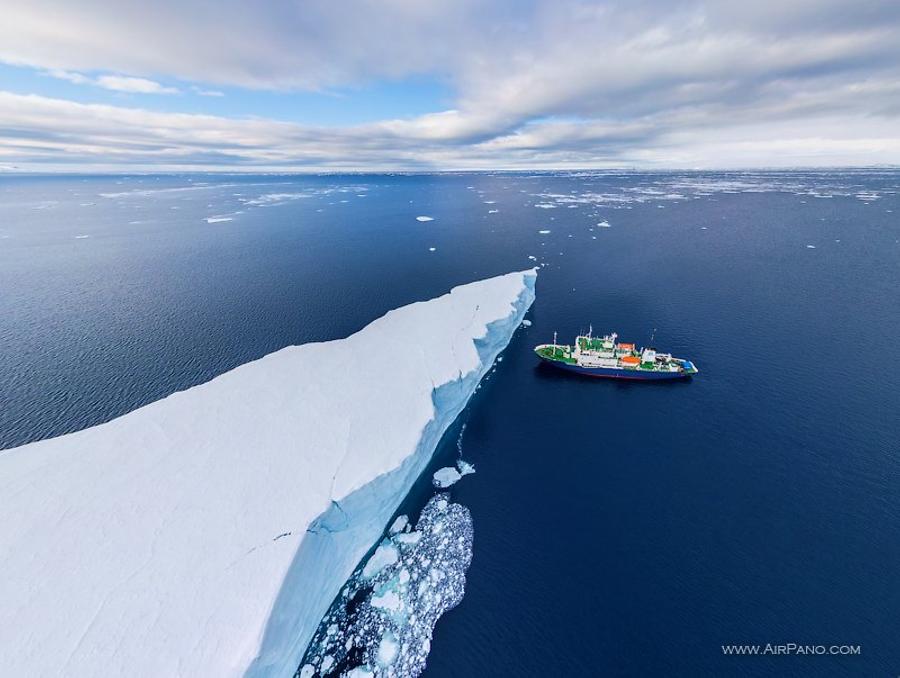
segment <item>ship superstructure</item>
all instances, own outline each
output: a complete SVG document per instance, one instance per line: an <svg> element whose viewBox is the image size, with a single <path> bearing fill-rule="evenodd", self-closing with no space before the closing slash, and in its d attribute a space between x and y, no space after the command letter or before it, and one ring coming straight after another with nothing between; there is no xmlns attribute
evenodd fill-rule
<svg viewBox="0 0 900 678"><path fill-rule="evenodd" d="M592 330L585 335L577 335L574 346L557 344L555 334L553 343L536 346L534 350L541 359L561 369L596 377L642 380L661 380L683 378L697 374L699 370L690 360L675 358L669 353L660 352L651 347L638 349L634 343L618 342L618 336L615 332L598 338L592 336Z"/></svg>

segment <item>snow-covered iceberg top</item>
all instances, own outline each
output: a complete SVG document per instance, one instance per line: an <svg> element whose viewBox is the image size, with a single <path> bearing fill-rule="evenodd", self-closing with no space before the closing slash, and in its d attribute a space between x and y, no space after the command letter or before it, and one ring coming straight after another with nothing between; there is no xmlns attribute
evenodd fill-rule
<svg viewBox="0 0 900 678"><path fill-rule="evenodd" d="M464 285L439 298L395 309L346 339L286 348L102 425L0 453L0 493L5 518L0 527L0 676L130 676L292 676L318 623L349 574L375 541L448 427L513 334L533 300L536 273L532 269Z"/></svg>

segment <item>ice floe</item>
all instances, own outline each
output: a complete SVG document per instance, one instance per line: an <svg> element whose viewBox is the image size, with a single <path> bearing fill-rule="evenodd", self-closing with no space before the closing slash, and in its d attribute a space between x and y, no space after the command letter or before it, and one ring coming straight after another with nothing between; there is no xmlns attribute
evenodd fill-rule
<svg viewBox="0 0 900 678"><path fill-rule="evenodd" d="M433 474L433 486L444 489L453 485L466 475L475 473L475 467L470 463L460 459L457 463L456 467L444 467L440 469Z"/></svg>
<svg viewBox="0 0 900 678"><path fill-rule="evenodd" d="M390 545L399 555L397 561L380 569L374 577L365 577L358 569L323 619L294 677L375 675L387 678L414 678L424 671L435 624L445 611L457 605L464 596L466 572L471 561L473 534L471 516L466 508L450 501L446 494L436 494L424 507L414 530L386 537L378 548ZM417 534L417 540L402 539Z"/></svg>
<svg viewBox="0 0 900 678"><path fill-rule="evenodd" d="M418 216L416 217L416 221L423 222L429 222L434 220L434 218L430 216L426 216L422 215L424 216Z"/></svg>

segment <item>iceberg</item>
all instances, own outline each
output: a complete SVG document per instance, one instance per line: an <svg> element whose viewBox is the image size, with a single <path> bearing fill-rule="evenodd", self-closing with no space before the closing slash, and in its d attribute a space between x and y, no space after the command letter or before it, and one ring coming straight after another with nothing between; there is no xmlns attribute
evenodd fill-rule
<svg viewBox="0 0 900 678"><path fill-rule="evenodd" d="M259 677L294 675L319 623L359 563L379 539L409 488L424 470L436 446L512 337L534 299L535 269L465 284L438 298L395 309L345 339L286 348L101 425L0 453L0 494L8 520L0 521L0 676ZM392 654L387 642L381 658Z"/></svg>

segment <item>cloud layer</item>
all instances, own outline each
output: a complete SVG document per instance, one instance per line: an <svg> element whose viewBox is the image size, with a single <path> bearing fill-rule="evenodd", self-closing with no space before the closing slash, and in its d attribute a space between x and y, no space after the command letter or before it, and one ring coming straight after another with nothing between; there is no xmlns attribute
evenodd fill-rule
<svg viewBox="0 0 900 678"><path fill-rule="evenodd" d="M217 86L279 91L320 90L423 75L444 79L456 92L452 109L354 127L316 128L270 120L161 113L123 106L94 106L35 96L0 94L0 162L61 168L78 165L145 168L404 168L650 166L718 166L900 163L900 4L889 0L793 0L789 3L679 0L633 0L629 2L527 1L479 3L469 0L324 2L273 2L263 9L235 1L141 3L124 0L111 9L108 3L37 0L10 4L0 27L0 61L51 71L59 77L118 91L151 94L176 93L157 80L196 83L186 89L217 96Z"/></svg>

